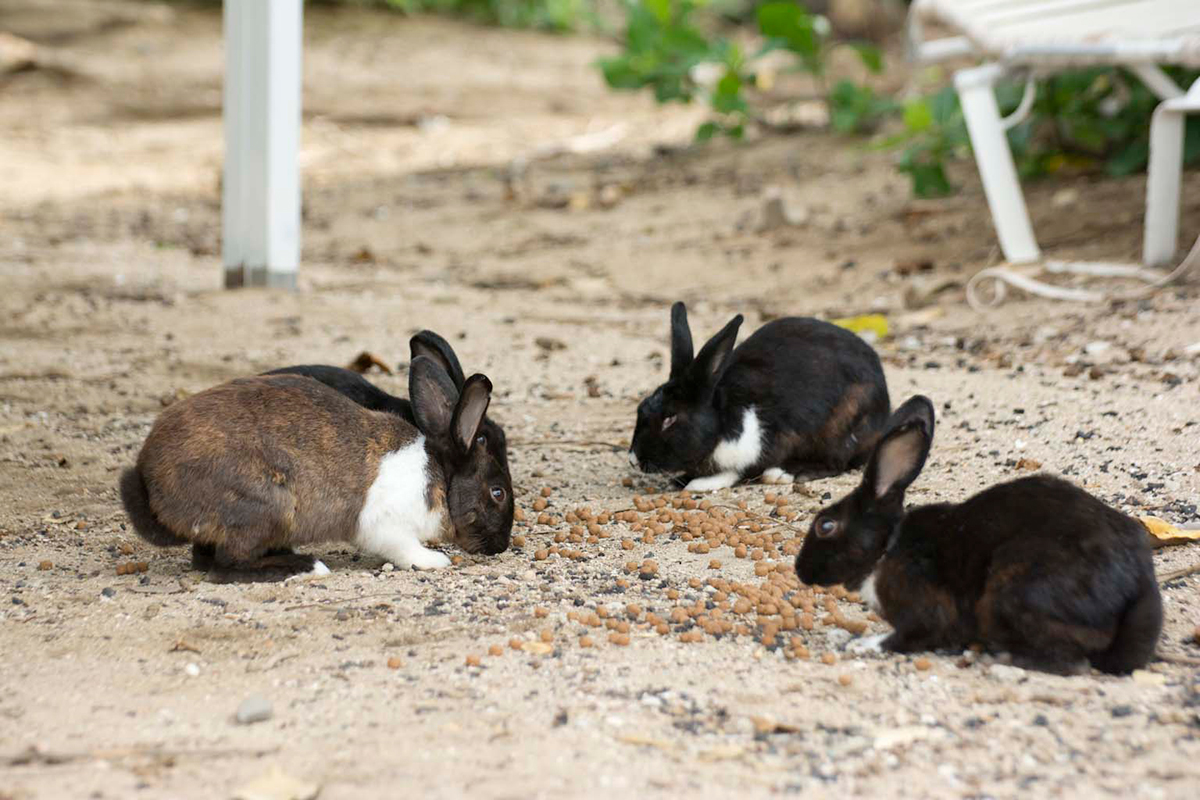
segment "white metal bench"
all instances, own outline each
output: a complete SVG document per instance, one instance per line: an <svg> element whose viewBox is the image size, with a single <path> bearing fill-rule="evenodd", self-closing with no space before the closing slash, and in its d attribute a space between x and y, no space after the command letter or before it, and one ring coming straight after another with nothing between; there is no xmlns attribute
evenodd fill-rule
<svg viewBox="0 0 1200 800"><path fill-rule="evenodd" d="M1200 0L914 0L908 19L909 52L919 61L934 62L971 54L986 60L982 65L960 70L953 76L1001 249L1008 263L1016 265L1042 262L1004 131L1025 119L1035 100L1036 77L1080 66L1121 65L1134 73L1163 101L1153 113L1143 255L1147 268L1172 263L1177 247L1184 124L1185 114L1200 112L1200 80L1185 91L1164 74L1161 65L1200 67ZM1044 262L1049 271L1139 278L1154 287L1173 279L1200 260L1200 240L1178 268L1169 274L1123 265L1084 265ZM1108 296L1096 291L1046 286L1020 272L994 268L975 277L996 281L994 302L1003 298L1003 282L1043 295L1078 300L1098 300ZM993 90L997 81L1010 74L1023 74L1027 81L1025 95L1016 111L1002 120ZM937 22L958 34L928 41L924 35L926 22ZM973 305L993 304L980 298L977 279L967 293Z"/></svg>

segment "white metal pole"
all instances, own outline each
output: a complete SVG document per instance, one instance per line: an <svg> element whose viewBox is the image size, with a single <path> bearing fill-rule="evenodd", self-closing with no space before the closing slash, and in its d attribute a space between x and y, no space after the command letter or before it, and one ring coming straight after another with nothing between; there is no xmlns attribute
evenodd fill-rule
<svg viewBox="0 0 1200 800"><path fill-rule="evenodd" d="M302 0L224 0L225 59L224 104L225 153L222 202L223 258L226 287L249 285L293 288L296 284L300 245L299 133L301 117Z"/></svg>

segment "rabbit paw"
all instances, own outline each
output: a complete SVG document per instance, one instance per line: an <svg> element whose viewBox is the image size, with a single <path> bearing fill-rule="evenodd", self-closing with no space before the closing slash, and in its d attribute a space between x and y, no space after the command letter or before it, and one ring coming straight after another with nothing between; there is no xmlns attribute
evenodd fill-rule
<svg viewBox="0 0 1200 800"><path fill-rule="evenodd" d="M871 636L858 638L849 642L845 648L847 652L857 654L883 653L882 643L891 633L884 633Z"/></svg>
<svg viewBox="0 0 1200 800"><path fill-rule="evenodd" d="M795 476L781 468L773 467L766 470L761 477L764 484L791 484L795 482Z"/></svg>
<svg viewBox="0 0 1200 800"><path fill-rule="evenodd" d="M706 492L733 487L737 482L739 477L736 473L730 472L723 472L714 475L692 479L685 487L685 491L694 492Z"/></svg>
<svg viewBox="0 0 1200 800"><path fill-rule="evenodd" d="M451 565L451 559L442 552L425 548L421 548L408 554L406 559L411 567L418 570L429 570L445 568Z"/></svg>

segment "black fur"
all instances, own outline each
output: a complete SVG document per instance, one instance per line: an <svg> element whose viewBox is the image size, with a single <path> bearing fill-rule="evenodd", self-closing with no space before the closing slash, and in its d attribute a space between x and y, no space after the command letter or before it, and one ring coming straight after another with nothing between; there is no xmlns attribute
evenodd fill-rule
<svg viewBox="0 0 1200 800"><path fill-rule="evenodd" d="M395 414L411 424L416 425L411 403L406 399L394 396L378 388L358 373L348 369L325 365L297 365L272 370L262 374L296 374L310 377L336 390L359 405L372 410L383 411Z"/></svg>
<svg viewBox="0 0 1200 800"><path fill-rule="evenodd" d="M741 432L745 408L754 406L762 431L763 448L757 462L738 469L739 479L754 478L770 467L780 467L793 474L815 470L839 473L863 462L887 420L890 405L883 370L875 351L853 332L813 318L786 318L769 322L733 349L742 316L736 316L692 358L692 343L684 303L675 303L671 312L672 358L669 380L639 404L631 451L643 471L681 473L691 477L710 475L721 470L711 457L720 441L736 439Z"/></svg>
<svg viewBox="0 0 1200 800"><path fill-rule="evenodd" d="M933 406L925 397L915 397L898 409L875 450L858 489L816 515L796 562L797 574L804 583L859 588L872 573L880 613L894 628L882 646L900 652L938 648L960 648L975 643L1013 654L1027 664L1055 672L1068 672L1085 659L1102 672L1125 673L1146 664L1153 655L1162 624L1161 599L1142 525L1065 480L1040 474L992 486L963 502L926 505L903 511L904 490L922 469L933 435Z"/></svg>
<svg viewBox="0 0 1200 800"><path fill-rule="evenodd" d="M348 369L324 365L296 365L273 370L264 374L296 374L308 376L334 389L360 405L369 409L393 413L413 425L418 425L411 402L404 398L394 396L378 388L360 374ZM432 331L423 330L410 338L410 354L413 359L422 355L431 358L445 370L460 392L466 380L460 363L453 349L444 338ZM486 416L479 433L494 458L508 471L506 435L502 427Z"/></svg>

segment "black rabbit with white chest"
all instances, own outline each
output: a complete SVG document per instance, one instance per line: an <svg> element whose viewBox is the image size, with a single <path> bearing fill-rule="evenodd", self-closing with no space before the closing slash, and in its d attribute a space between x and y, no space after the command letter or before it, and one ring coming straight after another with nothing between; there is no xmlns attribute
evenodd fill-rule
<svg viewBox="0 0 1200 800"><path fill-rule="evenodd" d="M688 491L711 491L761 476L765 483L791 483L799 472L839 473L864 462L888 417L889 401L882 365L873 349L857 335L835 325L811 318L782 318L765 324L735 349L734 345L743 317L738 314L694 356L685 304L677 301L671 311L671 363L669 380L641 402L629 455L630 464L645 471L679 473Z"/></svg>
<svg viewBox="0 0 1200 800"><path fill-rule="evenodd" d="M904 510L904 493L923 468L933 436L934 410L929 400L917 395L898 409L866 466L860 487L816 516L794 565L801 582L820 585L842 584L856 591L895 629L888 635L861 640L854 649L883 649L901 652L982 644L989 649L1008 652L1031 666L1055 672L1072 672L1085 662L1104 672L1125 673L1145 665L1153 655L1162 624L1161 598L1142 524L1064 480L1049 475L1035 475L992 486L959 503L937 503Z"/></svg>

